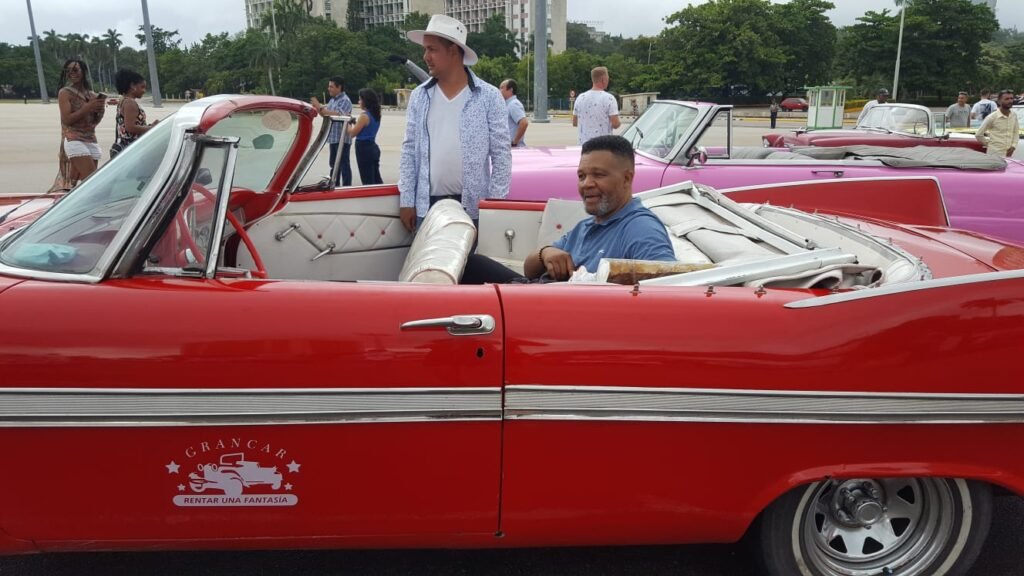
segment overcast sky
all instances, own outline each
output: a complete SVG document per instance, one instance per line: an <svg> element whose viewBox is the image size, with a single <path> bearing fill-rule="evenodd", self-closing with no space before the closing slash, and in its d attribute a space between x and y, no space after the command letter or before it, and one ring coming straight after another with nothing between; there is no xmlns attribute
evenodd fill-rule
<svg viewBox="0 0 1024 576"><path fill-rule="evenodd" d="M53 29L60 33L76 32L93 35L102 34L109 28L120 30L125 45L139 48L134 36L142 20L141 3L130 0L32 0L37 32L42 35L45 30ZM700 4L700 0L689 2L680 0L568 0L568 16L571 21L586 21L607 32L627 36L654 35L664 27L663 18L689 4ZM186 43L195 42L209 32L239 32L245 27L244 0L149 0L150 17L153 25L172 30L177 29ZM25 44L30 33L26 4L23 0L0 0L0 41L15 44ZM893 0L832 0L837 7L831 14L834 23L840 26L850 24L867 10L879 10L893 7ZM1003 27L1015 27L1024 30L1024 0L998 0L997 14Z"/></svg>

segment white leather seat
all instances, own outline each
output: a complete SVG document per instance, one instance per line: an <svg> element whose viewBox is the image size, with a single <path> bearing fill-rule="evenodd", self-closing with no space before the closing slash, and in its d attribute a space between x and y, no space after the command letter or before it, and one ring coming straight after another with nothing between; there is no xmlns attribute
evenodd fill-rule
<svg viewBox="0 0 1024 576"><path fill-rule="evenodd" d="M429 211L418 229L398 278L402 282L412 282L457 285L464 271L468 257L473 247L477 232L471 220L458 201L446 199L436 203Z"/></svg>

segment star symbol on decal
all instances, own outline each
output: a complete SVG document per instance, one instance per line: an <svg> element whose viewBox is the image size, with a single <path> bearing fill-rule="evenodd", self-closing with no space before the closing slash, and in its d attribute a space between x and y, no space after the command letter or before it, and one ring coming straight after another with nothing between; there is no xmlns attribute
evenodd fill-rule
<svg viewBox="0 0 1024 576"><path fill-rule="evenodd" d="M291 491L293 487L294 486L290 483L286 483L284 486L285 490L287 491Z"/></svg>
<svg viewBox="0 0 1024 576"><path fill-rule="evenodd" d="M295 462L295 460L292 460L289 464L285 465L288 467L289 472L294 473L298 473L300 468L301 464Z"/></svg>
<svg viewBox="0 0 1024 576"><path fill-rule="evenodd" d="M179 492L183 492L185 491L185 487L183 484L179 484L177 487Z"/></svg>
<svg viewBox="0 0 1024 576"><path fill-rule="evenodd" d="M173 460L168 464L164 466L167 468L169 474L177 474L179 471L180 465L176 463Z"/></svg>

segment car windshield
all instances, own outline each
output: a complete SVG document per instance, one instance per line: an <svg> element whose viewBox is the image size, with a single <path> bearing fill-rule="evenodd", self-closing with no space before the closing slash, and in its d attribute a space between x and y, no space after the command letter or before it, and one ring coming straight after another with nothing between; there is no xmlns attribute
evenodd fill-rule
<svg viewBox="0 0 1024 576"><path fill-rule="evenodd" d="M857 129L878 130L918 135L927 135L929 131L929 113L923 110L899 106L876 106L869 111L856 127Z"/></svg>
<svg viewBox="0 0 1024 576"><path fill-rule="evenodd" d="M0 262L10 266L37 271L78 274L88 273L93 270L136 205L167 152L174 121L167 119L158 124L137 142L128 147L114 160L92 175L19 234L0 248Z"/></svg>
<svg viewBox="0 0 1024 576"><path fill-rule="evenodd" d="M212 136L239 138L238 151L234 175L234 186L258 192L264 192L294 143L297 136L300 123L296 114L283 110L254 110L238 112L217 122L207 133ZM215 173L211 175L215 181L219 181L220 174Z"/></svg>
<svg viewBox="0 0 1024 576"><path fill-rule="evenodd" d="M662 102L654 102L622 135L631 142L635 150L663 159L667 159L678 141L689 132L697 114L697 108L681 104Z"/></svg>

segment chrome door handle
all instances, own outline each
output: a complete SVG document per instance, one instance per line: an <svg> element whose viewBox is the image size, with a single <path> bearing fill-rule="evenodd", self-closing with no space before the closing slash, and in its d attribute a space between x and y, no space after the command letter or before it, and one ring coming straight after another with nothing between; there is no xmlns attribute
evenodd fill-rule
<svg viewBox="0 0 1024 576"><path fill-rule="evenodd" d="M811 173L815 175L822 174L832 174L832 176L836 178L840 178L844 176L844 171L840 170L812 170Z"/></svg>
<svg viewBox="0 0 1024 576"><path fill-rule="evenodd" d="M401 323L401 329L406 330L428 328L446 328L449 334L456 336L489 334L493 332L495 327L495 322L493 317L489 315L459 315L455 316L417 320Z"/></svg>

